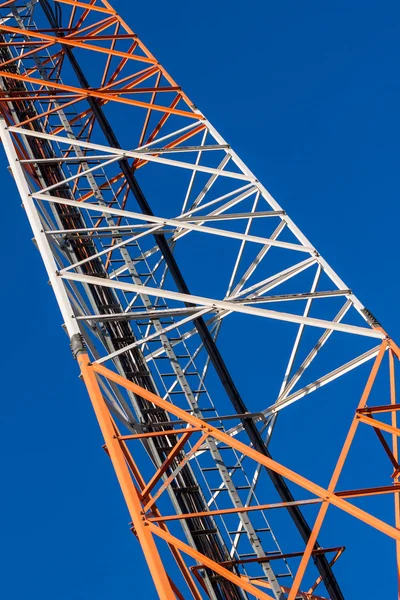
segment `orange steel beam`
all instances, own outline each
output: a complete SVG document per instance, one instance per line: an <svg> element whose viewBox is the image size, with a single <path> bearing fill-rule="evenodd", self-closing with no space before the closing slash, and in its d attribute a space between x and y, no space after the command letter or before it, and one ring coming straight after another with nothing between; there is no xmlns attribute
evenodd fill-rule
<svg viewBox="0 0 400 600"><path fill-rule="evenodd" d="M69 98L73 98L77 97L77 93L63 93L58 90L55 90L50 94L49 90L45 89L39 90L18 90L19 96L15 95L9 96L10 92L1 90L0 93L0 97L3 96L6 100L10 101L19 100L28 100L33 101L52 100L62 98L62 99Z"/></svg>
<svg viewBox="0 0 400 600"><path fill-rule="evenodd" d="M365 407L364 409L360 409L359 412L361 414L373 414L383 412L391 412L399 411L400 409L400 405L398 404L394 405L391 404L387 405L382 405L370 407ZM392 351L391 354L393 354Z"/></svg>
<svg viewBox="0 0 400 600"><path fill-rule="evenodd" d="M174 600L175 596L151 532L144 524L140 499L134 486L119 441L115 435L115 429L112 422L111 416L105 403L97 380L95 371L89 367L87 354L78 356L78 362L101 430L122 491L133 523L144 553L158 593L162 600Z"/></svg>
<svg viewBox="0 0 400 600"><path fill-rule="evenodd" d="M143 490L145 486L144 481L129 452L124 441L122 440L117 427L110 414L105 403L96 379L92 380L93 386L90 383L90 379L85 379L86 385L105 440L110 439L106 435L98 414L99 410L105 419L107 433L114 432L113 439L117 440L121 452L126 464L139 486L139 490ZM179 551L173 546L169 545L172 554L188 586L194 600L201 600L201 597L197 589L190 571L183 559ZM130 477L124 479L125 486L120 485L132 517L132 513L130 509L130 496L125 495L129 487L140 500L142 494L138 490ZM106 450L108 455L111 459L118 478L118 470L120 462L115 463L115 458L106 443ZM131 518L135 533L140 540L135 520ZM168 578L175 593L177 593L176 587L168 575ZM152 512L156 515L160 514L156 506L153 506ZM166 525L161 524L162 528L167 531ZM118 453L118 445L115 445L115 449ZM126 476L126 468L124 471Z"/></svg>
<svg viewBox="0 0 400 600"><path fill-rule="evenodd" d="M217 429L194 416L188 414L183 410L160 398L154 394L134 383L129 381L99 364L93 363L91 368L108 379L129 390L177 417L192 425L202 427L206 432L205 436L210 436L235 449L269 469L278 473L290 481L314 494L323 500L324 506L331 504L377 529L392 538L400 540L400 531L344 500L335 494L332 489L332 482L327 490L274 460L267 457L231 436ZM345 458L341 455L331 481L337 478L341 470ZM386 350L387 342L383 341L377 358L380 363ZM376 360L372 372L372 380L375 379L377 368ZM366 389L372 384L370 375ZM347 450L348 440L342 454Z"/></svg>
<svg viewBox="0 0 400 600"><path fill-rule="evenodd" d="M392 350L389 351L389 367L390 389L390 395L391 405L394 409L391 414L392 429L397 431L397 415L396 408L398 407L397 402L394 361L394 354ZM400 530L400 494L398 491L394 496L394 502L395 522L396 528ZM396 544L396 560L397 570L398 592L398 597L400 600L400 543L397 539ZM392 451L394 459L398 464L399 457L398 442L398 438L396 434L392 432ZM398 469L394 475L394 484L398 484L400 480L400 474Z"/></svg>
<svg viewBox="0 0 400 600"><path fill-rule="evenodd" d="M400 485L395 485L390 485L382 486L367 488L359 489L334 492L336 493L334 494L340 497L353 498L392 493L398 492L400 489Z"/></svg>
<svg viewBox="0 0 400 600"><path fill-rule="evenodd" d="M160 64L159 64L157 60L142 41L138 38L136 38L139 46L141 50L145 53L147 57L151 58L157 63L165 78L171 85L175 86L177 85L175 81L165 68ZM116 17L125 31L135 36L135 34L128 24L123 20L119 14L116 14ZM194 104L183 90L180 93L183 100L190 106L194 106ZM111 4L106 0L102 0L102 3L108 8L112 10Z"/></svg>
<svg viewBox="0 0 400 600"><path fill-rule="evenodd" d="M38 52L40 52L52 46L53 44L52 42L40 45L36 43L35 47L27 52L14 56L10 59L0 63L0 68L8 65L17 61L22 60ZM10 47L13 44L9 44Z"/></svg>
<svg viewBox="0 0 400 600"><path fill-rule="evenodd" d="M184 553L187 554L196 560L203 563L204 565L249 593L261 600L271 600L271 596L264 593L259 590L252 585L245 581L240 577L214 561L210 559L176 537L161 529L153 523L149 523L148 527L152 533L170 543Z"/></svg>
<svg viewBox="0 0 400 600"><path fill-rule="evenodd" d="M179 87L172 88L172 87L161 86L157 87L155 86L143 88L134 89L133 90L134 86L127 86L122 88L118 88L114 90L109 89L108 92L110 94L130 94L149 93L153 93L153 94L169 92L175 92L179 91ZM152 105L152 102L148 103Z"/></svg>
<svg viewBox="0 0 400 600"><path fill-rule="evenodd" d="M253 506L237 507L225 509L211 509L208 511L179 514L169 515L165 515L158 517L151 517L147 520L151 522L165 522L177 520L181 520L199 517L214 516L245 513L256 511L261 511L273 509L286 508L292 506L302 506L312 504L317 504L323 501L319 498L310 498L312 499L301 500L290 502L286 502L263 504Z"/></svg>
<svg viewBox="0 0 400 600"><path fill-rule="evenodd" d="M400 436L400 429L391 425L378 421L372 417L368 417L362 414L357 414L356 417L357 420L366 424L370 425L374 428L378 428L395 436Z"/></svg>
<svg viewBox="0 0 400 600"><path fill-rule="evenodd" d="M174 109L158 105L151 105L150 103L116 96L114 94L110 95L99 91L84 89L58 83L52 81L46 83L46 87L74 93L87 97L94 97L139 107L146 108L150 107L154 110L161 112L173 114L196 120L201 120L205 117L194 113L178 109ZM10 79L13 79L26 82L32 84L43 85L43 80L24 76L19 74L0 71L0 76Z"/></svg>
<svg viewBox="0 0 400 600"><path fill-rule="evenodd" d="M118 80L114 80L113 82L107 84L100 87L100 91L108 91L110 88L130 80L134 78L136 79L131 83L132 86L140 84L143 81L147 79L153 75L160 72L156 66L152 67L148 67L138 72L129 75Z"/></svg>
<svg viewBox="0 0 400 600"><path fill-rule="evenodd" d="M169 515L165 515L155 518L149 518L149 521L156 522L164 522L176 520L180 520L199 517L224 515L231 514L244 513L256 511L261 511L285 508L292 506L302 506L321 503L323 500L320 498L311 498L309 499L299 500L291 502L284 502L232 508L226 509L213 509L208 511ZM353 498L392 493L400 493L400 485L396 485L384 486L354 490L348 490L335 492L336 497L349 498Z"/></svg>
<svg viewBox="0 0 400 600"><path fill-rule="evenodd" d="M158 123L155 127L153 131L146 140L145 145L151 142L156 136L162 128L166 122L170 115L166 113L160 119ZM179 102L180 97L178 93L175 99L170 103L170 108L176 109L175 108ZM145 123L142 134L140 138L139 144L143 146L143 141L146 128L147 130L147 123Z"/></svg>
<svg viewBox="0 0 400 600"><path fill-rule="evenodd" d="M95 5L97 0L90 0L90 1L86 7L86 8L78 20L75 24L74 29L77 30L81 27L82 23L86 20L87 16L91 14L91 8ZM71 28L76 14L76 12L79 7L74 3L72 9L70 17L70 19L68 27Z"/></svg>
<svg viewBox="0 0 400 600"><path fill-rule="evenodd" d="M109 70L111 63L112 58L110 54L107 58L105 67L103 73L101 82L101 86L104 86ZM119 33L120 27L120 26L119 22L117 22L114 30L114 34L115 36ZM116 38L112 40L110 47L113 51L115 49L117 38ZM128 53L132 51L130 48Z"/></svg>
<svg viewBox="0 0 400 600"><path fill-rule="evenodd" d="M101 92L107 92L109 86L116 85L133 77L137 78L130 84L132 87L139 84L143 81L155 74L159 72L157 67L149 67L143 70L126 77L121 80L115 82L115 83L104 86L104 82L103 80L100 88L99 88ZM75 117L70 120L70 125L74 123L91 111L91 109L87 108ZM60 132L65 128L61 126L53 130L54 135ZM105 105L112 98L102 100L101 105ZM170 105L170 108L174 108L174 106ZM66 98L70 96L65 95ZM15 99L13 96L13 100Z"/></svg>
<svg viewBox="0 0 400 600"><path fill-rule="evenodd" d="M123 58L115 68L113 73L108 81L108 83L112 83L123 69L127 63L129 59ZM128 51L128 54L133 53L136 48L138 47L138 42L136 38L134 42L131 46ZM158 68L157 64L154 66Z"/></svg>
<svg viewBox="0 0 400 600"><path fill-rule="evenodd" d="M396 473L400 471L400 466L396 459L395 458L391 449L389 445L386 441L382 433L378 428L374 427L373 429L377 436L385 451L395 470L392 476L393 478L396 474Z"/></svg>
<svg viewBox="0 0 400 600"><path fill-rule="evenodd" d="M92 37L96 35L97 40L97 33L100 33L109 27L117 22L114 16L111 17L108 17L84 27L79 29L79 34L86 32L90 32L89 36ZM74 39L78 36L76 30L71 33L64 37L70 39Z"/></svg>
<svg viewBox="0 0 400 600"><path fill-rule="evenodd" d="M105 40L109 36L100 35L104 31L114 25L118 26L118 23L114 17L111 17L90 25L83 29L78 30L80 34L85 31L87 32L86 35L76 35L76 31L63 37L62 39L68 39L68 40L81 42L87 40ZM101 46L96 46L96 48L100 47L106 50L110 50L110 57L114 56L114 51L113 44L111 44L110 48ZM116 39L124 39L123 35L118 35Z"/></svg>
<svg viewBox="0 0 400 600"><path fill-rule="evenodd" d="M334 565L343 553L345 549L344 547L340 547L334 557L330 560L329 565L331 567ZM310 588L307 592L306 594L311 595L312 595L315 590L322 581L322 576L319 576L315 582Z"/></svg>
<svg viewBox="0 0 400 600"><path fill-rule="evenodd" d="M161 487L155 494L147 503L144 507L144 512L148 512L154 504L155 502L167 488L176 476L174 470L170 476L166 479ZM180 467L186 464L196 453L206 440L208 437L208 432L205 432L193 446L190 451L185 453L180 463Z"/></svg>
<svg viewBox="0 0 400 600"><path fill-rule="evenodd" d="M159 596L163 600L171 600L175 597L174 588L164 567L156 546L153 534L164 539L175 551L182 551L205 563L210 568L233 583L238 585L260 600L271 600L272 597L260 591L251 584L244 582L236 575L180 541L169 533L164 524L157 526L146 521L141 505L141 495L133 482L130 471L136 476L142 488L144 483L131 456L127 457L128 452L125 443L119 439L118 430L109 412L97 380L96 373L86 353L81 353L77 357L83 379L87 388L95 413L107 447L107 452L112 462L131 517L135 532L140 542ZM200 600L200 596L197 590L191 590L193 597ZM151 510L155 510L154 503Z"/></svg>
<svg viewBox="0 0 400 600"><path fill-rule="evenodd" d="M353 490L342 492L334 491L359 423L361 414L356 412L331 479L329 486L325 489L275 461L266 457L250 447L198 418L193 416L106 368L95 363L90 365L87 355L80 356L81 367L86 362L85 371L94 372L130 391L157 406L191 426L200 430L202 435L189 453L189 458L194 455L208 437L212 437L272 470L314 494L317 498L299 502L310 503L322 503L313 530L311 538L305 549L292 587L288 593L288 600L294 600L297 596L304 572L313 550L313 544L316 539L329 506L333 505L393 538L400 544L400 528L391 526L348 502L343 498L394 492L395 498L399 496L398 485L378 488L367 488L363 490ZM163 516L145 515L150 508L153 513L155 501L174 477L173 473L164 483L161 489L142 509L142 515L153 534L163 539L182 552L199 561L200 557L198 552L174 536L160 528L164 521L191 517L187 515ZM366 404L386 351L391 347L390 340L384 340L381 346L369 376L357 410L362 410ZM229 572L221 571L222 566L207 558L202 564L243 588L243 579ZM246 507L246 509L255 509L262 510L262 507ZM213 511L206 513L212 515ZM376 421L372 419L374 426ZM190 516L196 516L195 512Z"/></svg>
<svg viewBox="0 0 400 600"><path fill-rule="evenodd" d="M0 69L7 65L17 61L23 60L31 55L42 51L54 45L54 41L49 41L48 43L39 45L41 43L34 41L32 42L22 42L19 44L27 45L34 45L33 49L27 52L22 54L18 54L10 59L4 62L0 62ZM108 18L101 21L88 27L80 31L98 26L92 33L91 37L97 33L99 33L111 25L115 23L115 18ZM71 33L61 38L64 40L74 39L75 33ZM6 45L10 47L18 44L11 41ZM49 39L53 36L48 36L45 34L47 39ZM26 34L26 30L21 30L22 32Z"/></svg>
<svg viewBox="0 0 400 600"><path fill-rule="evenodd" d="M224 561L220 563L223 566L231 566L247 564L251 564L269 562L275 560L285 560L285 559L301 557L304 552L299 551L297 552L283 553L265 554L267 556L259 557ZM324 554L334 552L336 557L344 551L344 546L339 547L321 548L312 550L312 555ZM191 567L192 572L193 571L206 568L204 564L201 564Z"/></svg>
<svg viewBox="0 0 400 600"><path fill-rule="evenodd" d="M198 427L189 427L191 428L174 429L151 432L147 432L138 434L123 435L118 437L121 440L127 441L129 440L140 439L173 435L190 432L191 433L195 432L202 431L202 428Z"/></svg>
<svg viewBox="0 0 400 600"><path fill-rule="evenodd" d="M239 576L226 568L232 561L216 563L169 533L164 522L205 516L230 514L285 507L292 505L321 504L311 537L303 553L291 553L302 557L292 588L288 591L288 600L293 600L297 597L316 598L312 593L320 582L320 577L306 594L299 590L310 557L315 554L314 545L329 506L333 505L395 539L400 596L400 476L398 470L398 438L400 430L397 425L396 412L400 407L396 402L394 371L394 356L400 359L400 349L389 338L383 342L372 369L328 487L325 489L248 446L100 365L90 363L86 352L77 357L105 442L107 452L112 462L130 513L135 533L139 539L160 598L185 598L164 568L155 540L155 536L167 542L194 599L201 600L201 596L180 553L185 553L202 564L194 569L207 568L225 578L257 598L272 598L254 586L270 587L267 583ZM162 116L148 138L147 143L154 139L171 114L201 120L202 115L176 108L181 99L192 109L192 103L134 33L116 13L107 0L102 0L103 6L98 6L94 0L87 3L74 0L54 0L60 3L72 6L70 25L71 29L78 8L84 9L75 26L74 32L62 37L47 34L42 31L23 30L1 25L0 31L22 35L41 40L25 42L25 46L36 46L31 50L0 65L0 68L43 49L59 44L106 54L107 58L100 88L87 90L17 74L0 71L0 76L40 86L39 90L28 91L26 97L19 89L16 96L0 99L0 102L29 99L35 101L58 98L73 98L59 108L74 104L90 96L98 98L101 105L114 101L147 109L140 141L145 140L150 116L155 111L163 112ZM194 455L209 437L227 445L306 490L317 497L290 503L280 503L187 514L161 516L155 502L176 476L176 471ZM393 485L357 490L335 491L341 473L360 421L373 427L395 468ZM99 376L107 378L187 423L189 428L173 429L156 432L139 433L126 436L120 435L104 400L98 381ZM147 484L135 464L126 443L130 440L182 434L167 457ZM386 493L395 493L395 528L351 504L345 499ZM366 404L384 355L388 348L391 405L367 408ZM118 78L123 69L132 60L152 65L136 73ZM193 433L202 434L189 452L184 454L176 469L171 466ZM83 29L82 24L92 11L112 15ZM155 105L158 92L178 93L169 106ZM121 94L152 93L150 102L135 101ZM156 75L156 86L147 88L132 89L151 75ZM195 130L170 143L166 147L173 147L205 128L201 123ZM372 415L381 412L391 412L391 425L376 421ZM89 138L93 124L93 117L89 109L82 112L78 119L90 114L82 130L88 129ZM127 53L116 49L117 40L134 39ZM169 468L172 472L154 496L149 495L159 480L166 475ZM47 117L57 110L57 106L23 122L26 125L37 118ZM392 435L392 451L383 437L381 430ZM108 47L89 44L85 40L112 42ZM121 59L111 76L109 71L114 57ZM136 159L133 169L143 166L148 161ZM107 35L102 32L115 25L115 33ZM170 86L160 85L163 76ZM138 47L145 55L133 54ZM121 174L112 179L113 184L121 178ZM123 183L118 194L125 188ZM128 85L114 89L124 83Z"/></svg>
<svg viewBox="0 0 400 600"><path fill-rule="evenodd" d="M35 116L18 123L21 127L38 119L48 116L75 104L81 101L83 97L78 97L66 103L60 105L41 113L39 113Z"/></svg>
<svg viewBox="0 0 400 600"><path fill-rule="evenodd" d="M173 461L181 451L192 435L192 431L189 430L183 434L176 444L172 447L171 451L151 479L143 489L142 492L142 497L147 498L149 494L162 477L167 471L170 467ZM153 502L154 505L154 499Z"/></svg>
<svg viewBox="0 0 400 600"><path fill-rule="evenodd" d="M194 599L195 600L201 600L201 597L198 591L192 576L192 574L182 557L179 551L173 546L169 544L169 548L185 580ZM122 451L128 466L131 471L134 478L141 492L145 488L145 483L126 445L125 441L121 441L121 437L115 424L115 432L119 440ZM152 513L157 516L161 515L157 507L153 505ZM167 532L167 527L164 523L160 526Z"/></svg>
<svg viewBox="0 0 400 600"><path fill-rule="evenodd" d="M329 600L328 598L313 594L309 594L309 592L305 592L299 591L297 596L298 600ZM241 576L242 578L253 582L253 584L270 589L270 585L269 582L260 580L256 578ZM290 588L286 587L287 586L282 586L282 590L286 593L290 592Z"/></svg>
<svg viewBox="0 0 400 600"><path fill-rule="evenodd" d="M92 109L89 107L83 111L79 113L69 121L69 125L73 125L88 115L92 116ZM58 127L57 127L52 130L52 134L56 135L65 129L64 126L60 126ZM102 105L106 102L102 100L101 105Z"/></svg>
<svg viewBox="0 0 400 600"><path fill-rule="evenodd" d="M83 36L82 35L76 36L78 35L74 35L71 39L72 39L82 40L93 39L94 36L96 40L108 41L115 40L128 39L132 39L132 36L128 34L106 34L108 35L103 34L103 35L88 34ZM115 19L111 20L111 24L115 24Z"/></svg>
<svg viewBox="0 0 400 600"><path fill-rule="evenodd" d="M299 589L313 548L321 528L330 504L326 503L321 506L303 556L299 566L289 595L287 600L294 600ZM358 427L358 420L354 418L351 425L328 487L328 491L332 493L336 487L351 445ZM364 408L368 399L388 345L388 341L383 341L378 354L375 360L357 409Z"/></svg>
<svg viewBox="0 0 400 600"><path fill-rule="evenodd" d="M145 56L130 54L121 51L109 49L104 47L83 43L75 39L70 39L67 37L59 37L42 33L38 31L21 29L1 24L0 27L0 31L4 32L17 34L42 40L47 40L53 45L57 44L70 46L82 49L90 50L109 55L121 57L131 60L148 63L156 63L155 59L149 58Z"/></svg>
<svg viewBox="0 0 400 600"><path fill-rule="evenodd" d="M293 558L302 556L302 552L294 552L275 555L268 555L264 557L239 560L225 561L221 564L228 566L256 563L268 562L275 560ZM335 552L334 556L329 563L332 567L343 553L345 549L344 547L337 547L335 548L322 548L313 550L312 555L325 554L331 552ZM311 588L306 592L299 592L299 597L309 600L329 600L320 596L314 596L314 591L322 581L322 577L319 576ZM255 585L271 588L271 583L252 578L241 576L242 578L252 582ZM197 565L190 568L200 582L200 576L198 571L205 568L205 565ZM290 588L282 586L282 590L286 592L290 592Z"/></svg>
<svg viewBox="0 0 400 600"><path fill-rule="evenodd" d="M148 127L149 122L152 114L152 110L149 108L146 115L143 126L141 135L140 136L138 145L141 146ZM161 71L159 70L157 71L156 86L158 87L160 83L162 75ZM155 102L156 97L156 93L153 93L151 99L151 104L154 104Z"/></svg>
<svg viewBox="0 0 400 600"><path fill-rule="evenodd" d="M87 9L91 11L100 12L108 14L116 15L116 11L110 7L105 8L94 4L94 3L90 5L82 2L80 2L77 0L54 0L54 1L59 3L71 5L75 7L81 7Z"/></svg>

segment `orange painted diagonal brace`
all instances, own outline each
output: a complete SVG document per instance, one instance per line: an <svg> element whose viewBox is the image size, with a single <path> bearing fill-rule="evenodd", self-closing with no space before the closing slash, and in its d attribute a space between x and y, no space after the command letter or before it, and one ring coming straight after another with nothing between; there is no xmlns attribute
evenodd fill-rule
<svg viewBox="0 0 400 600"><path fill-rule="evenodd" d="M20 122L19 121L19 126L22 127L29 123L41 118L48 116L62 110L64 110L68 107L73 105L83 100L83 97L76 97L70 101L66 103L60 104L42 113L39 113L34 116Z"/></svg>
<svg viewBox="0 0 400 600"><path fill-rule="evenodd" d="M78 32L80 37L76 39L83 39L87 36L82 36L83 32L84 33L91 37L96 36L97 39L97 34L102 33L106 29L110 27L114 24L118 27L117 19L113 16L111 16L86 26L87 27L81 27L77 30L73 30L72 32L67 35L62 37L70 39L74 39Z"/></svg>
<svg viewBox="0 0 400 600"><path fill-rule="evenodd" d="M174 429L158 431L148 432L136 434L131 434L119 436L119 439L125 441L137 439L151 438L158 437L162 436L163 437L170 435L178 435L184 433L189 433L187 432L193 433L197 431L202 431L202 429L198 427L198 428L191 427L190 429L186 428L178 429Z"/></svg>
<svg viewBox="0 0 400 600"><path fill-rule="evenodd" d="M152 58L156 63L157 61L153 55L141 40L137 37L137 42L140 49L144 52L146 56ZM177 85L175 81L164 67L159 63L159 67L163 74L166 80L173 86ZM134 33L127 23L117 14L116 16L122 28L128 33L135 35ZM181 95L183 100L190 106L194 106L194 104L187 95L182 90ZM112 10L111 4L106 0L102 0L103 5ZM199 117L204 118L200 113L199 111Z"/></svg>
<svg viewBox="0 0 400 600"><path fill-rule="evenodd" d="M374 428L377 428L384 431L396 436L400 436L400 429L391 425L382 422L370 417L366 416L363 414L357 414L356 419L366 424L370 425Z"/></svg>
<svg viewBox="0 0 400 600"><path fill-rule="evenodd" d="M277 462L267 457L231 436L205 423L200 419L187 413L183 410L160 398L154 394L127 380L101 365L95 363L91 366L95 371L114 382L162 408L167 412L192 425L206 427L210 436L235 449L269 469L278 473L284 477L322 499L384 533L390 537L400 540L400 531L337 496L330 490L325 489Z"/></svg>
<svg viewBox="0 0 400 600"><path fill-rule="evenodd" d="M86 3L81 2L78 0L54 0L54 1L59 3L66 4L87 9L91 10L89 11L101 12L114 15L116 14L116 11L111 8L112 7L107 8L98 6L99 5L92 4L90 5Z"/></svg>
<svg viewBox="0 0 400 600"><path fill-rule="evenodd" d="M312 595L316 588L319 586L323 579L322 576L319 576L311 587L307 592L307 593L312 599ZM337 561L343 553L344 551L344 546L337 551L335 555L329 562L329 566L332 567Z"/></svg>
<svg viewBox="0 0 400 600"><path fill-rule="evenodd" d="M231 582L248 592L260 600L273 600L272 597L259 590L254 586L237 575L210 559L187 544L169 533L160 529L160 528L150 522L148 526L153 533L174 546L181 551L185 553Z"/></svg>
<svg viewBox="0 0 400 600"><path fill-rule="evenodd" d="M144 512L146 512L153 506L156 501L167 488L168 486L176 476L176 472L174 470L171 475L166 479L161 487L155 494L152 499L148 501L144 508ZM179 466L185 465L190 459L199 449L203 444L208 437L208 433L204 433L199 439L193 446L190 451L185 454Z"/></svg>
<svg viewBox="0 0 400 600"><path fill-rule="evenodd" d="M325 597L317 596L309 592L304 592L298 591L298 599L305 600L330 600ZM255 579L252 579L251 582L255 585L266 588L271 589L271 585L269 582ZM286 587L287 586L282 586L282 590L287 593L290 591L290 588ZM250 581L250 577L241 576L241 579L245 580Z"/></svg>
<svg viewBox="0 0 400 600"><path fill-rule="evenodd" d="M53 81L46 83L46 87L53 89L58 89L69 92L80 94L83 96L100 98L108 101L112 101L144 108L150 108L153 110L165 113L175 114L196 120L201 120L203 117L194 113L162 106L158 105L152 105L146 102L121 97L111 94L102 93L100 91L78 88ZM43 80L12 73L0 71L0 76L5 78L12 79L38 85L43 87ZM12 95L10 95L10 99L12 99Z"/></svg>
<svg viewBox="0 0 400 600"><path fill-rule="evenodd" d="M120 51L110 49L95 45L84 43L77 40L68 39L67 37L59 37L32 30L26 30L1 24L0 27L0 31L21 35L21 34L38 39L46 40L54 44L67 45L72 47L76 47L93 51L109 55L122 57L131 60L148 63L155 63L155 60L145 56L130 54Z"/></svg>
<svg viewBox="0 0 400 600"><path fill-rule="evenodd" d="M146 498L160 479L166 472L174 459L180 453L184 446L192 435L192 431L188 430L190 431L184 433L178 441L172 448L171 451L163 463L158 469L147 485L146 485L142 491L142 497Z"/></svg>
<svg viewBox="0 0 400 600"><path fill-rule="evenodd" d="M307 543L306 548L299 566L289 595L287 600L295 600L298 591L299 591L305 571L328 509L330 503L326 503L321 506L319 511L310 537ZM358 420L353 418L351 425L328 487L328 492L332 493L335 489L346 460L349 451L358 427ZM370 373L359 403L357 410L364 408L367 402L386 351L388 346L387 342L383 341ZM365 522L371 524L371 515L366 514L368 518L360 518Z"/></svg>
<svg viewBox="0 0 400 600"><path fill-rule="evenodd" d="M362 414L373 414L385 412L391 412L399 411L400 409L400 404L391 404L387 405L382 405L367 407L358 411Z"/></svg>

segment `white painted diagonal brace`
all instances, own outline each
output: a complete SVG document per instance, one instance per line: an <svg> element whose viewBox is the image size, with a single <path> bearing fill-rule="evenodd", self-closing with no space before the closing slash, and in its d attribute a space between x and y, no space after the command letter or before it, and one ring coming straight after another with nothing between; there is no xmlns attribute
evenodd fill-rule
<svg viewBox="0 0 400 600"><path fill-rule="evenodd" d="M99 280L95 277L74 273L66 273L59 276L65 279L122 290L127 292L140 293L144 293L150 296L170 299L180 302L202 306L208 306L216 310L228 310L235 312L277 320L304 324L325 329L332 329L338 331L379 339L384 339L385 335L381 331L357 326L340 323L335 323L330 321L298 315L253 307L246 306L232 302L228 302L199 296L190 295L162 289L157 289L147 286L104 279Z"/></svg>

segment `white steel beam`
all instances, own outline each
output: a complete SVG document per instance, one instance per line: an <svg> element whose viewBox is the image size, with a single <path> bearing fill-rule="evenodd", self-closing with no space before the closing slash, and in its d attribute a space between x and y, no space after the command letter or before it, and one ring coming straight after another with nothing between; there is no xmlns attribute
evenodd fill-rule
<svg viewBox="0 0 400 600"><path fill-rule="evenodd" d="M60 144L63 143L69 146L77 146L83 148L91 149L100 152L110 153L123 158L138 158L138 159L193 171L197 171L219 176L246 181L250 181L255 182L255 178L236 172L189 163L159 157L152 154L145 154L140 151L130 151L83 141L35 131L19 127L12 126L8 128L11 132L26 136L34 137L56 142Z"/></svg>
<svg viewBox="0 0 400 600"><path fill-rule="evenodd" d="M96 204L66 199L50 195L33 192L32 197L45 201L76 207L82 210L84 209L102 213L156 223L160 224L161 226L170 225L174 227L238 240L244 240L264 245L268 244L289 250L293 250L306 253L313 253L313 248L287 242L283 242L258 236L247 235L220 229L207 227L181 221L178 219L172 219L128 211Z"/></svg>
<svg viewBox="0 0 400 600"><path fill-rule="evenodd" d="M332 371L292 394L278 401L263 411L262 411L265 417L273 415L294 402L298 400L340 377L352 370L360 366L366 362L377 356L380 349L380 344L370 350Z"/></svg>
<svg viewBox="0 0 400 600"><path fill-rule="evenodd" d="M385 339L385 334L378 330L340 323L298 315L253 307L245 306L236 303L176 292L163 289L157 289L147 286L108 280L80 274L76 273L65 273L59 275L61 278L104 287L108 287L125 291L137 293L144 293L150 296L164 298L195 305L212 307L215 311L219 309L278 320L296 323L302 323L312 326L330 330L330 329L357 335L379 339Z"/></svg>
<svg viewBox="0 0 400 600"><path fill-rule="evenodd" d="M44 231L38 214L35 207L22 167L19 162L9 131L7 129L4 119L0 118L0 137L15 181L38 247L61 312L69 337L80 333L79 325L73 315L74 312L68 297L66 290L62 281L57 275L57 266L47 237Z"/></svg>
<svg viewBox="0 0 400 600"><path fill-rule="evenodd" d="M194 313L183 319L179 321L176 321L170 325L156 330L154 333L142 338L111 353L106 356L102 357L95 361L99 364L103 363L118 356L123 353L131 350L137 347L145 345L150 341L155 338L157 338L173 330L174 330L190 321L203 315L207 313L211 309L205 308L207 309L199 309Z"/></svg>

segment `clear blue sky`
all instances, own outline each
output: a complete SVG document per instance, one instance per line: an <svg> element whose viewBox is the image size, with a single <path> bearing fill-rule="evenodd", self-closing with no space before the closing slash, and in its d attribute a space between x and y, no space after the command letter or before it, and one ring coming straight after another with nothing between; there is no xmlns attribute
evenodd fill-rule
<svg viewBox="0 0 400 600"><path fill-rule="evenodd" d="M112 3L294 219L396 340L400 339L398 263L398 233L400 218L398 187L400 85L398 71L400 52L398 37L400 5L395 1L309 2L250 0L227 0L127 2L116 0ZM102 441L61 327L58 312L12 181L7 172L4 157L0 151L2 181L3 221L13 225L3 230L3 244L8 256L3 274L7 286L1 300L3 344L2 361L3 400L0 405L0 451L2 459L1 530L2 593L6 599L99 600L117 597L132 598L145 593L148 599L155 598L138 546L129 531L128 520L114 475L101 448ZM340 570L340 580L349 599L394 598L394 565L393 544L381 544L381 538L348 521L352 536L368 547L385 576L381 582L370 581L369 565L353 563L351 570ZM19 325L14 322L13 311L19 315ZM9 268L19 261L22 268Z"/></svg>

